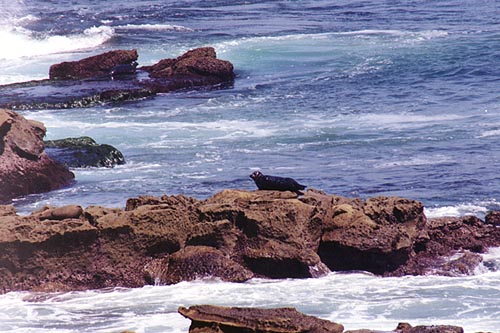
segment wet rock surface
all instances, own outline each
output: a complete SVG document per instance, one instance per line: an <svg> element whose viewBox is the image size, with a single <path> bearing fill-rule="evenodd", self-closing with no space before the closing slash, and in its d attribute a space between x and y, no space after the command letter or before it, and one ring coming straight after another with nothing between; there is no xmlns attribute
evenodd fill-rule
<svg viewBox="0 0 500 333"><path fill-rule="evenodd" d="M77 138L69 138L45 141L46 151L51 158L63 164L68 167L112 167L116 165L120 165L125 163L125 159L123 155L119 150L112 146L107 144L99 144L89 137L81 137Z"/></svg>
<svg viewBox="0 0 500 333"><path fill-rule="evenodd" d="M156 197L146 196L129 199L124 210L95 206L84 208L76 206L47 207L28 216L17 216L12 206L3 206L0 210L0 291L21 290L79 290L121 286L126 287L139 287L148 284L168 284L205 278L219 278L225 281L242 282L254 277L279 278L308 278L321 276L333 270L358 269L382 275L428 274L461 275L470 274L481 261L479 254L491 246L500 246L500 228L470 217L426 219L420 202L396 197L378 197L365 200L347 198L310 190L300 197L291 192L225 190L205 200L199 200L181 195ZM351 262L349 266L344 263L347 256ZM375 259L369 262L364 257Z"/></svg>
<svg viewBox="0 0 500 333"><path fill-rule="evenodd" d="M50 67L48 79L11 84L0 86L0 107L15 109L23 109L54 108L58 109L90 106L105 103L120 102L139 99L182 89L194 89L203 87L211 89L215 89L232 85L235 76L233 65L227 61L217 59L215 50L210 46L189 51L175 59L164 59L152 66L136 67L138 55L136 50L116 50L75 61L55 64Z"/></svg>
<svg viewBox="0 0 500 333"><path fill-rule="evenodd" d="M45 192L69 185L74 180L74 175L61 164L53 160L46 154L43 139L46 130L42 123L35 121L29 120L12 111L0 109L0 203L6 203L16 197L29 194Z"/></svg>

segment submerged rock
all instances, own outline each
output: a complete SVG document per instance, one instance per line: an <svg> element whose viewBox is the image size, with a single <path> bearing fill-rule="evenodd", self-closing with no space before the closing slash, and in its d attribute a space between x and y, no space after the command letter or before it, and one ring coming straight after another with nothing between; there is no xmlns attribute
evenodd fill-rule
<svg viewBox="0 0 500 333"><path fill-rule="evenodd" d="M204 47L189 51L175 59L164 59L153 65L136 68L138 55L136 50L116 50L79 60L51 65L49 72L49 79L11 84L0 86L0 107L15 109L62 108L85 107L105 103L135 100L181 89L193 89L199 87L218 88L232 84L235 76L233 66L230 62L217 59L215 50L211 47Z"/></svg>
<svg viewBox="0 0 500 333"><path fill-rule="evenodd" d="M70 138L45 141L46 151L49 156L55 160L69 167L112 167L116 165L120 165L125 163L125 159L123 155L119 150L112 146L107 144L97 144L91 137L81 137L77 138Z"/></svg>
<svg viewBox="0 0 500 333"><path fill-rule="evenodd" d="M187 308L183 307L179 307L178 312L185 317L192 320L189 332L221 333L241 332L254 333L264 332L275 333L301 332L305 333L309 332L314 333L342 333L344 328L342 325L315 317L306 315L293 308L279 308L271 309L228 307L205 305L198 305Z"/></svg>
<svg viewBox="0 0 500 333"><path fill-rule="evenodd" d="M29 120L12 111L0 109L0 203L5 203L16 197L29 194L46 192L69 185L74 178L73 174L61 164L51 159L45 152L43 140L46 131L44 125L40 122Z"/></svg>

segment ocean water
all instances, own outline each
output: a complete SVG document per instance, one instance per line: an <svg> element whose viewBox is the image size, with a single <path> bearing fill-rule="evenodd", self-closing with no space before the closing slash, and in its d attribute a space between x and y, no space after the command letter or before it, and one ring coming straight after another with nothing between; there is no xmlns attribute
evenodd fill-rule
<svg viewBox="0 0 500 333"><path fill-rule="evenodd" d="M48 139L87 135L99 142L114 145L123 152L128 163L109 169L75 169L76 183L62 190L19 198L14 203L20 213L28 213L43 206L71 204L123 207L127 198L142 195L183 194L203 199L225 188L255 189L248 175L257 168L268 174L294 177L307 186L340 195L365 198L380 195L395 195L423 201L428 217L472 214L483 218L488 210L500 209L500 95L500 3L492 0L470 1L311 1L166 1L0 0L0 84L47 78L50 64L79 59L114 49L138 49L141 66L177 56L190 49L209 45L215 47L219 58L233 62L237 77L231 88L174 92L132 102L63 110L41 109L21 112L26 117L44 122ZM254 281L236 285L215 281L202 281L171 286L49 295L14 293L0 296L0 332L113 332L128 328L141 332L186 332L188 323L175 313L178 306L202 303L253 306L296 306L304 312L343 323L349 329L364 327L393 330L398 322L460 324L469 332L484 330L500 333L500 292L496 265L488 265L471 277L444 278L431 276L384 279L363 274L333 274L317 280ZM488 254L493 262L498 262L498 255Z"/></svg>

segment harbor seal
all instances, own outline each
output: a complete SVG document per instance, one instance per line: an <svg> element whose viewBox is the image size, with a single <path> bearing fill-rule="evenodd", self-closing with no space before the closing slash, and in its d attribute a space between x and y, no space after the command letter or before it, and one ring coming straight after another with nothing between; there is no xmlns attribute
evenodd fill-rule
<svg viewBox="0 0 500 333"><path fill-rule="evenodd" d="M296 193L301 196L303 193L299 191L306 189L306 186L299 183L292 178L264 175L259 171L254 171L250 176L254 181L259 190L268 190L287 191L291 191Z"/></svg>
<svg viewBox="0 0 500 333"><path fill-rule="evenodd" d="M127 64L123 64L117 65L112 68L111 67L110 74L109 74L112 78L116 77L135 74L138 63L135 61L132 62Z"/></svg>

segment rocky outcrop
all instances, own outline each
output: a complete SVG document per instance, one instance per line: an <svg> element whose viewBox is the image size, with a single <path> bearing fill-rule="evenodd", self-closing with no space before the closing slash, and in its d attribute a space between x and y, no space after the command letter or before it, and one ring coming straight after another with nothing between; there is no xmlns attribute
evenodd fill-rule
<svg viewBox="0 0 500 333"><path fill-rule="evenodd" d="M25 82L0 86L0 107L15 109L60 108L86 107L98 104L120 102L148 97L181 89L193 89L198 87L217 88L232 84L235 78L233 65L228 61L217 59L215 50L211 47L204 47L189 51L175 59L164 59L153 65L136 68L138 55L136 50L116 50L75 61L51 65L49 72L49 79L36 81ZM118 72L127 75L114 75Z"/></svg>
<svg viewBox="0 0 500 333"><path fill-rule="evenodd" d="M432 273L437 273L445 275L466 275L472 273L482 260L478 253L484 252L487 248L500 245L500 229L473 216L466 216L462 217L447 217L431 219L427 222L415 245L412 253L407 262L394 271L387 275L393 275L397 276L409 274L416 275L422 275Z"/></svg>
<svg viewBox="0 0 500 333"><path fill-rule="evenodd" d="M125 159L123 155L119 150L112 146L107 144L99 144L89 137L80 137L76 138L68 138L56 140L51 140L45 141L46 151L51 158L63 164L68 167L112 167L116 165L120 165L125 163Z"/></svg>
<svg viewBox="0 0 500 333"><path fill-rule="evenodd" d="M228 61L221 60L217 59L215 49L211 47L204 47L189 51L175 59L165 59L152 66L145 66L141 68L150 73L150 76L154 78L170 78L178 76L216 77L222 80L230 80L234 79L234 69L232 64Z"/></svg>
<svg viewBox="0 0 500 333"><path fill-rule="evenodd" d="M75 176L63 166L50 158L44 150L43 138L46 130L43 124L36 121L28 120L16 113L8 110L0 109L0 203L5 203L16 197L34 193L39 193L57 189L70 184Z"/></svg>
<svg viewBox="0 0 500 333"><path fill-rule="evenodd" d="M52 65L49 70L49 80L77 80L95 78L99 78L109 76L113 68L120 65L130 64L134 62L138 59L138 55L137 50L133 49L134 50L117 50L111 51L98 55L86 58L78 61L66 62Z"/></svg>
<svg viewBox="0 0 500 333"><path fill-rule="evenodd" d="M344 332L343 325L315 317L306 315L298 311L294 308L274 308L270 309L256 308L227 307L208 305L196 305L188 308L182 307L178 307L178 312L183 316L191 320L191 324L189 328L190 333L200 332L207 333L229 333L238 332L257 333L261 332L276 333L293 333L298 332L309 333L340 333ZM385 331L365 329L345 331L345 333L387 333L391 332L400 333L464 333L463 327L448 325L426 325L412 326L407 323L399 323L395 329L391 331Z"/></svg>
<svg viewBox="0 0 500 333"><path fill-rule="evenodd" d="M249 308L225 307L206 305L200 305L187 308L181 306L178 310L179 313L192 321L189 332L222 333L239 332L257 333L261 332L278 333L291 333L295 332L314 333L342 333L344 329L342 325L325 320L303 314L292 308L281 308L271 309Z"/></svg>
<svg viewBox="0 0 500 333"><path fill-rule="evenodd" d="M28 216L18 216L9 205L0 210L0 290L62 290L89 289L120 286L137 287L147 284L170 284L204 278L219 278L226 281L242 282L254 277L279 278L307 278L321 276L333 270L359 269L383 275L428 274L462 275L471 273L482 259L478 254L491 246L500 246L500 229L472 217L426 220L421 203L403 198L379 197L363 200L346 198L310 190L300 197L291 192L225 190L205 200L199 200L181 195L156 197L146 196L129 199L124 210L93 206L83 209L77 206L47 207Z"/></svg>
<svg viewBox="0 0 500 333"><path fill-rule="evenodd" d="M365 270L378 274L382 274L393 271L405 263L411 255L415 242L419 240L427 219L423 212L423 205L418 202L402 198L388 197L378 197L366 200L338 198L327 210L330 218L325 220L324 231L321 238L321 245L319 249L319 254L322 260L333 270Z"/></svg>

